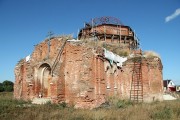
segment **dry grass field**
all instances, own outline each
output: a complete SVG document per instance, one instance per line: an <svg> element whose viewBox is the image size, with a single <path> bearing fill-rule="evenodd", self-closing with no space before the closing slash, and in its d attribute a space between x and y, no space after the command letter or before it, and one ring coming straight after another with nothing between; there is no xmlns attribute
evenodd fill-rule
<svg viewBox="0 0 180 120"><path fill-rule="evenodd" d="M72 106L68 106L64 103L60 104L53 104L49 103L42 105L33 105L29 102L26 102L22 100L14 100L13 97L13 93L0 93L0 120L180 120L180 100L172 101L157 102L146 104L148 103L135 104L129 101L126 101L118 100L114 98L110 98L108 103L99 108L98 108L91 110L74 109Z"/></svg>

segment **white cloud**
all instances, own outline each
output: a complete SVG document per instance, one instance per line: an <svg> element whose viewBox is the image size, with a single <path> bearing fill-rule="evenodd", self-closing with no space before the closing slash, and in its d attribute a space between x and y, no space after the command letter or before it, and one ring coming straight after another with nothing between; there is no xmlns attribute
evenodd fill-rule
<svg viewBox="0 0 180 120"><path fill-rule="evenodd" d="M165 22L168 22L174 19L178 16L180 15L180 8L177 8L179 9L175 9L177 10L172 14L171 15L166 17L165 20Z"/></svg>

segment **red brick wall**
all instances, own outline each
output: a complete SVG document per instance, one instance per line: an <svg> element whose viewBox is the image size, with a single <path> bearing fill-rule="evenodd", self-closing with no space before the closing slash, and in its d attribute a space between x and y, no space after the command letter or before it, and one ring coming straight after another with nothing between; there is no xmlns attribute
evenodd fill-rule
<svg viewBox="0 0 180 120"><path fill-rule="evenodd" d="M76 108L91 108L96 107L103 103L110 97L115 96L121 99L130 99L130 92L131 88L133 64L130 60L126 61L121 69L117 68L116 64L110 65L109 61L104 58L92 47L88 47L85 43L81 42L75 43L68 41L63 51L54 73L53 72L53 76L49 75L48 81L49 97L54 102L60 102L64 101L71 104L74 104ZM18 64L15 70L15 76L16 78L14 90L14 98L32 99L37 97L41 87L40 82L38 82L40 74L39 69L43 64L48 64L51 69L61 47L64 42L61 38L55 38L51 40L50 52L48 60L47 55L48 50L47 41L45 41L36 46L32 54L31 60L27 63L25 60ZM160 59L154 58L152 59L143 59L142 66L142 75L143 85L144 101L149 102L155 100L162 100L162 65Z"/></svg>

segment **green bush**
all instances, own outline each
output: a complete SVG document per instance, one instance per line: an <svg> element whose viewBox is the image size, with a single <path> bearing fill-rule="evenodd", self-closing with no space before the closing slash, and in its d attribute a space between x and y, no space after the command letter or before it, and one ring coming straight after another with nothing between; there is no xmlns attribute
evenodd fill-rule
<svg viewBox="0 0 180 120"><path fill-rule="evenodd" d="M14 83L10 81L6 80L2 83L4 91L7 92L12 92L13 90Z"/></svg>
<svg viewBox="0 0 180 120"><path fill-rule="evenodd" d="M60 109L63 109L67 107L67 103L65 102L61 102L63 103L59 103L58 106Z"/></svg>
<svg viewBox="0 0 180 120"><path fill-rule="evenodd" d="M116 102L116 107L119 108L124 108L128 106L134 104L130 101L124 100L118 100L117 104Z"/></svg>
<svg viewBox="0 0 180 120"><path fill-rule="evenodd" d="M132 106L133 104L133 102L129 100L123 100L116 97L109 97L107 100L107 101L109 104L111 108L125 108L129 106Z"/></svg>
<svg viewBox="0 0 180 120"><path fill-rule="evenodd" d="M3 92L4 90L3 84L1 82L0 84L0 92Z"/></svg>

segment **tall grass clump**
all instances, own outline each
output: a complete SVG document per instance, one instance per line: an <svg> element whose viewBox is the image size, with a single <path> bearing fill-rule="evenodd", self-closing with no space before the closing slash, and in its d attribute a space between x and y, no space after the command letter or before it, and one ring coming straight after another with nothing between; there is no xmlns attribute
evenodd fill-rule
<svg viewBox="0 0 180 120"><path fill-rule="evenodd" d="M125 108L133 105L133 102L129 100L123 100L118 98L114 96L113 97L109 97L107 100L107 101L109 104L111 108Z"/></svg>
<svg viewBox="0 0 180 120"><path fill-rule="evenodd" d="M152 116L153 119L160 119L165 120L172 119L173 112L171 108L166 106L164 108L153 113Z"/></svg>

